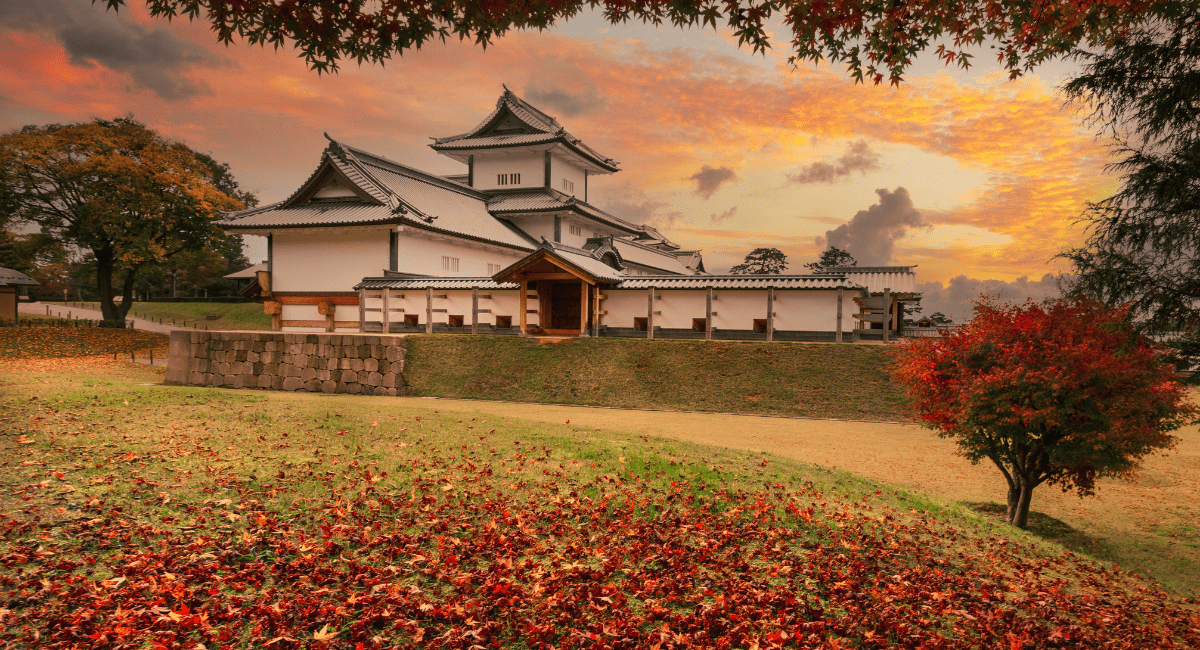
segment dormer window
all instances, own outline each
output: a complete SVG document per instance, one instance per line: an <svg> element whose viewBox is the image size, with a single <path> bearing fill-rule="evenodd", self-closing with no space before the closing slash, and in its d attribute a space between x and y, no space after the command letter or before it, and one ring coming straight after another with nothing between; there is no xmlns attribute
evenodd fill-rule
<svg viewBox="0 0 1200 650"><path fill-rule="evenodd" d="M520 173L509 173L507 174L498 174L497 179L497 185L519 185L521 181Z"/></svg>

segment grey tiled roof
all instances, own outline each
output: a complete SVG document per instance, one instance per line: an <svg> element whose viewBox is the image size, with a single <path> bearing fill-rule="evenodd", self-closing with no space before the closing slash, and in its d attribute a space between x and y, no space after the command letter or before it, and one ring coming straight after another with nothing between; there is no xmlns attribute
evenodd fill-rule
<svg viewBox="0 0 1200 650"><path fill-rule="evenodd" d="M664 271L668 273L678 273L684 275L692 275L693 271L674 254L642 245L636 242L617 238L613 238L613 245L619 252L623 261Z"/></svg>
<svg viewBox="0 0 1200 650"><path fill-rule="evenodd" d="M0 267L0 286L37 286L39 283L23 273L11 269Z"/></svg>
<svg viewBox="0 0 1200 650"><path fill-rule="evenodd" d="M332 142L322 162L334 165L354 182L380 200L383 205L375 205L356 200L316 201L287 208L283 202L228 215L220 224L226 229L347 225L382 223L408 224L421 229L454 234L525 250L534 249L535 243L509 224L495 218L487 210L486 195L460 185L369 153Z"/></svg>
<svg viewBox="0 0 1200 650"><path fill-rule="evenodd" d="M843 276L832 275L810 276L748 275L719 275L685 276L663 275L665 276L628 276L615 288L626 289L643 289L651 287L658 289L696 289L711 286L715 289L765 289L769 287L780 289L861 289Z"/></svg>
<svg viewBox="0 0 1200 650"><path fill-rule="evenodd" d="M593 257L589 252L557 244L552 244L555 254L596 278L611 282L619 281L624 277L622 273Z"/></svg>
<svg viewBox="0 0 1200 650"><path fill-rule="evenodd" d="M399 221L398 216L393 214L387 206L374 205L352 200L340 201L316 202L288 208L280 208L283 202L231 214L219 223L226 229L311 226L358 225L377 223L391 223Z"/></svg>
<svg viewBox="0 0 1200 650"><path fill-rule="evenodd" d="M828 272L844 275L852 281L867 288L872 293L882 293L885 288L889 289L891 293L913 293L916 289L916 281L912 266L888 266L866 267L846 266L844 267L829 267Z"/></svg>
<svg viewBox="0 0 1200 650"><path fill-rule="evenodd" d="M559 142L600 166L614 172L618 170L618 163L588 146L565 130L555 119L529 104L506 88L498 100L496 107L485 119L469 132L454 136L435 138L431 148L437 151L447 151L468 149L500 147ZM538 133L498 134L483 133L505 109Z"/></svg>
<svg viewBox="0 0 1200 650"><path fill-rule="evenodd" d="M354 287L356 290L362 288L372 290L387 288L415 290L428 288L439 289L452 289L456 290L477 288L482 289L516 289L520 286L515 283L497 283L489 277L473 278L431 278L411 279L365 278L359 284Z"/></svg>
<svg viewBox="0 0 1200 650"><path fill-rule="evenodd" d="M535 212L559 210L571 210L632 234L642 232L640 227L613 215L607 213L576 198L551 189L542 189L529 192L506 193L494 195L488 202L488 210L495 214L515 214L525 212Z"/></svg>

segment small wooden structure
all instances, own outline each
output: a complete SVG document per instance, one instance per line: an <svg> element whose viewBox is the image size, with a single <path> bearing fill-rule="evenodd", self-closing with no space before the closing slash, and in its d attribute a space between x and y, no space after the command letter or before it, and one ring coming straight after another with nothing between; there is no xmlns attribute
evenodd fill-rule
<svg viewBox="0 0 1200 650"><path fill-rule="evenodd" d="M0 322L18 324L19 320L18 302L20 297L25 295L26 287L31 286L37 286L39 283L23 273L11 269L0 267Z"/></svg>

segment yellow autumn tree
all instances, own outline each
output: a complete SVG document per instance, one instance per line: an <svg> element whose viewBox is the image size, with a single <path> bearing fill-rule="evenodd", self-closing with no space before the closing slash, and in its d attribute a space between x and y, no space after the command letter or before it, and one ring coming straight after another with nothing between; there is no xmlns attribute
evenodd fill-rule
<svg viewBox="0 0 1200 650"><path fill-rule="evenodd" d="M104 318L115 326L122 326L133 299L133 291L138 272L163 262L184 251L200 250L219 242L224 235L215 223L221 212L244 208L241 198L218 189L222 167L213 165L211 158L193 152L184 144L170 141L128 117L69 125L29 126L0 136L0 212L17 223L37 224L43 233L95 257L96 281Z"/></svg>

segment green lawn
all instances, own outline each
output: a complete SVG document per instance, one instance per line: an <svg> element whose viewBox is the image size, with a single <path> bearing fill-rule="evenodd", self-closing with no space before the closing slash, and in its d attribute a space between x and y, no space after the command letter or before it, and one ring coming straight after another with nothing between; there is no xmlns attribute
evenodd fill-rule
<svg viewBox="0 0 1200 650"><path fill-rule="evenodd" d="M271 330L271 317L262 312L262 306L257 303L246 303L136 302L132 307L129 315L133 317L147 318L167 324L176 324L182 326L222 330ZM100 309L99 304L91 302L80 303L74 302L63 306L81 306L88 309ZM218 318L209 319L210 315Z"/></svg>
<svg viewBox="0 0 1200 650"><path fill-rule="evenodd" d="M777 343L678 341L602 338L572 339L551 343L525 338L493 336L430 335L410 337L405 376L418 395L642 408L709 411L827 418L900 421L901 390L891 382L886 369L888 349L884 346Z"/></svg>

